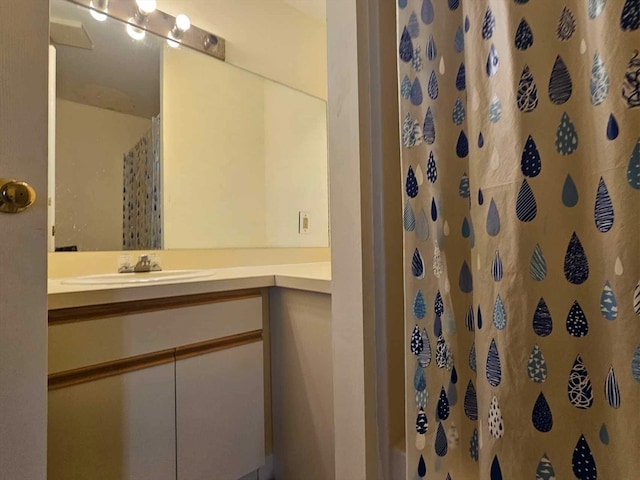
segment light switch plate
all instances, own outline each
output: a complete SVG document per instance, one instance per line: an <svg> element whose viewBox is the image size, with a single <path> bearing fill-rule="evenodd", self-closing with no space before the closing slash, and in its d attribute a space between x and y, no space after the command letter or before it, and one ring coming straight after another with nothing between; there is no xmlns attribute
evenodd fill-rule
<svg viewBox="0 0 640 480"><path fill-rule="evenodd" d="M299 234L309 234L310 232L310 217L309 212L300 211L299 214Z"/></svg>

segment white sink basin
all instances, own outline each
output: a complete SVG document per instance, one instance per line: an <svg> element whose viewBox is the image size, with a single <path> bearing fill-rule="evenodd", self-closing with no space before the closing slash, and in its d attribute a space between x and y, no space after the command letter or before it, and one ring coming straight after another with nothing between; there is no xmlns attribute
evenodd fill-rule
<svg viewBox="0 0 640 480"><path fill-rule="evenodd" d="M104 285L127 284L137 284L154 283L203 278L210 277L216 275L215 270L205 269L201 270L169 270L153 272L120 274L116 273L92 275L67 278L61 280L61 284L74 285Z"/></svg>

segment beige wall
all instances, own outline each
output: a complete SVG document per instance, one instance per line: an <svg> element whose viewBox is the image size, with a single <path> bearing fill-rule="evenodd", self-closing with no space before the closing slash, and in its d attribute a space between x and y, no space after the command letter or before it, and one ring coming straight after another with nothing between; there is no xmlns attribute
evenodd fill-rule
<svg viewBox="0 0 640 480"><path fill-rule="evenodd" d="M184 13L190 16L193 23L226 39L227 62L241 67L326 100L327 90L326 44L326 22L311 17L278 0L158 0L158 8L173 15Z"/></svg>
<svg viewBox="0 0 640 480"><path fill-rule="evenodd" d="M315 98L307 96L276 83L267 81L264 85L265 172L266 198L266 229L267 245L275 247L290 246L311 247L328 245L328 193L326 104ZM298 233L298 219L300 210L309 212L309 233L302 235Z"/></svg>
<svg viewBox="0 0 640 480"><path fill-rule="evenodd" d="M57 247L75 245L82 251L109 250L120 250L122 245L122 215L123 155L130 150L151 126L150 120L68 101L58 98L56 118L56 229L55 243Z"/></svg>

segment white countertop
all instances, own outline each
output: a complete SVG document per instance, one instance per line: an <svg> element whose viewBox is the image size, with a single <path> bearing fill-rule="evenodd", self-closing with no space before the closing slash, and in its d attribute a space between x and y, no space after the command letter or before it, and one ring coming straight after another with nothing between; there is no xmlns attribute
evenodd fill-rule
<svg viewBox="0 0 640 480"><path fill-rule="evenodd" d="M48 295L49 309L53 309L155 298L266 287L278 287L295 289L327 294L331 294L331 267L330 262L315 263L255 266L214 269L216 274L212 277L156 282L152 284L78 285L63 284L64 278L52 278L48 280Z"/></svg>

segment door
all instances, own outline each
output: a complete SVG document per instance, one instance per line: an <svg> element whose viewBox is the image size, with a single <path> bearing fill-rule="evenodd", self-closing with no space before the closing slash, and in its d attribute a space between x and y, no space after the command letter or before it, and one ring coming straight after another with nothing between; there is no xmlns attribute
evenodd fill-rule
<svg viewBox="0 0 640 480"><path fill-rule="evenodd" d="M176 407L177 463L178 480L199 480L203 479L236 480L264 465L265 457L265 435L263 341L226 349L176 361Z"/></svg>
<svg viewBox="0 0 640 480"><path fill-rule="evenodd" d="M0 0L0 178L12 178L28 182L37 191L37 200L28 210L17 214L0 214L0 477L15 480L40 480L46 478L46 402L47 386L46 355L47 316L46 312L47 240L47 126L48 24L49 8L47 0Z"/></svg>

